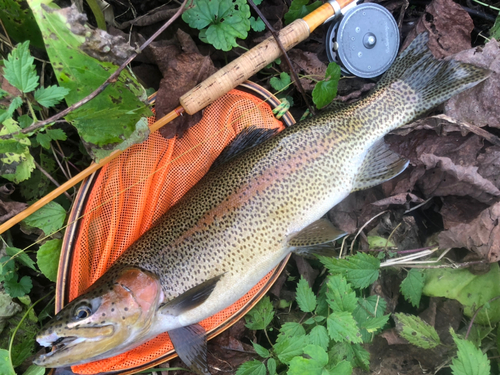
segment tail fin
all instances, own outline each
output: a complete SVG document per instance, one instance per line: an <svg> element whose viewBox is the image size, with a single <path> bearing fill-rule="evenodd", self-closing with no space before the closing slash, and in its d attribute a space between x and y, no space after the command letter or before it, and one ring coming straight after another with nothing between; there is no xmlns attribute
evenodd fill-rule
<svg viewBox="0 0 500 375"><path fill-rule="evenodd" d="M491 74L489 70L480 68L470 64L463 63L453 60L436 60L427 47L428 37L427 32L418 35L408 47L400 54L391 67L380 80L375 90L381 89L398 81L402 81L411 87L419 96L416 105L416 116L443 102L453 96L474 86L487 78Z"/></svg>

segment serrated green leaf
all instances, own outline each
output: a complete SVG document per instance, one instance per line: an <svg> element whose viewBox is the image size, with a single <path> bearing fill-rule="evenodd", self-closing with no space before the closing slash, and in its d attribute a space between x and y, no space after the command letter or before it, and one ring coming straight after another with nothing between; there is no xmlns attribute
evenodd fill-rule
<svg viewBox="0 0 500 375"><path fill-rule="evenodd" d="M426 280L423 292L426 296L441 297L458 300L464 307L464 314L469 317L473 316L478 308L484 305L491 299L500 295L500 268L498 263L491 263L489 271L485 274L475 275L466 269L431 269L425 270ZM475 323L486 325L496 323L500 321L500 300L496 300L491 302L489 307L484 306L475 317Z"/></svg>
<svg viewBox="0 0 500 375"><path fill-rule="evenodd" d="M17 139L20 145L24 146L23 152L17 153L12 153L0 154L0 174L5 178L15 183L19 183L29 178L33 169L35 168L34 160L29 151L28 147L32 144L26 137L21 139ZM3 122L3 126L0 130L0 135L4 135L20 131L21 129L13 119L8 119Z"/></svg>
<svg viewBox="0 0 500 375"><path fill-rule="evenodd" d="M260 18L250 17L250 23L251 27L254 31L259 32L265 30L266 27L264 22Z"/></svg>
<svg viewBox="0 0 500 375"><path fill-rule="evenodd" d="M111 43L109 35L101 30L97 31L93 30L83 23L76 27L72 27L73 20L78 20L82 18L75 8L59 9L54 2L42 6L43 0L29 0L28 2L42 32L47 52L60 86L70 90L65 98L67 105L72 105L90 94L108 78L131 52L127 42L119 43L115 40ZM112 152L125 140L134 135L138 135L138 141L144 140L147 134L138 133L136 126L144 116L150 116L150 112L145 91L129 69L124 69L115 82L106 87L105 91L81 107L67 115L65 119L74 125L90 150L99 150L108 154ZM104 37L109 43L109 51L104 51L95 47Z"/></svg>
<svg viewBox="0 0 500 375"><path fill-rule="evenodd" d="M16 375L16 374L12 366L8 350L2 349L0 349L0 373L6 375Z"/></svg>
<svg viewBox="0 0 500 375"><path fill-rule="evenodd" d="M23 129L33 124L33 120L29 115L25 114L18 117L17 119L19 126Z"/></svg>
<svg viewBox="0 0 500 375"><path fill-rule="evenodd" d="M26 2L18 0L0 0L0 17L7 31L7 34L13 39L19 42L31 41L30 43L41 50L44 50L44 43L40 31L31 11L27 5Z"/></svg>
<svg viewBox="0 0 500 375"><path fill-rule="evenodd" d="M346 311L342 311L338 312L334 312L328 316L327 321L327 327L329 336L334 340L338 342L341 341L345 341L354 343L358 343L362 342L361 333L360 335L359 329L351 313Z"/></svg>
<svg viewBox="0 0 500 375"><path fill-rule="evenodd" d="M316 297L314 294L307 281L301 276L301 278L298 283L296 291L296 299L300 309L304 312L312 312L316 307Z"/></svg>
<svg viewBox="0 0 500 375"><path fill-rule="evenodd" d="M356 288L366 288L378 278L380 266L380 261L376 258L370 255L363 253L357 253L356 255L348 257L345 259L338 259L329 257L319 256L318 257L323 264L334 274L341 274L345 275L348 281Z"/></svg>
<svg viewBox="0 0 500 375"><path fill-rule="evenodd" d="M307 345L304 349L304 353L311 358L297 357L293 358L290 363L290 367L287 373L289 375L302 375L306 374L311 375L321 375L325 366L328 362L328 355L324 349L316 345Z"/></svg>
<svg viewBox="0 0 500 375"><path fill-rule="evenodd" d="M342 311L353 312L357 305L357 298L355 292L352 291L351 287L343 276L339 275L333 275L328 277L327 282L327 289L326 294L327 298L327 302L333 311L341 312Z"/></svg>
<svg viewBox="0 0 500 375"><path fill-rule="evenodd" d="M490 36L498 41L500 40L500 13L499 13L496 18L494 24L490 30Z"/></svg>
<svg viewBox="0 0 500 375"><path fill-rule="evenodd" d="M14 113L23 103L22 99L20 97L16 97L14 98L13 98L7 110L1 112L0 117L0 124L1 124L8 119L12 117Z"/></svg>
<svg viewBox="0 0 500 375"><path fill-rule="evenodd" d="M364 321L360 326L360 328L364 328L365 329L370 333L374 333L378 331L379 329L383 328L386 323L387 323L390 316L389 314L378 317L369 319Z"/></svg>
<svg viewBox="0 0 500 375"><path fill-rule="evenodd" d="M385 238L377 236L367 236L367 239L369 246L370 249L377 249L389 247L393 247L396 245L391 241L389 241Z"/></svg>
<svg viewBox="0 0 500 375"><path fill-rule="evenodd" d="M359 344L354 344L349 348L352 350L353 356L353 366L355 366L364 369L365 371L369 371L369 365L370 353Z"/></svg>
<svg viewBox="0 0 500 375"><path fill-rule="evenodd" d="M449 328L458 349L457 357L452 360L452 364L450 366L454 375L485 375L490 374L490 362L485 354L475 346L472 342L461 339L454 333L453 329Z"/></svg>
<svg viewBox="0 0 500 375"><path fill-rule="evenodd" d="M270 375L276 375L276 370L277 366L276 361L274 358L269 358L267 362L267 367L269 374Z"/></svg>
<svg viewBox="0 0 500 375"><path fill-rule="evenodd" d="M70 91L66 88L53 85L45 88L41 87L34 92L34 99L41 105L45 107L51 107L59 103Z"/></svg>
<svg viewBox="0 0 500 375"><path fill-rule="evenodd" d="M63 141L67 139L67 137L65 133L62 129L47 129L46 132L49 137L53 140L61 140Z"/></svg>
<svg viewBox="0 0 500 375"><path fill-rule="evenodd" d="M304 335L305 336L293 337L288 337L282 340L276 342L274 346L274 350L279 359L282 363L289 364L292 359L297 356L303 354L304 348L308 342L308 337Z"/></svg>
<svg viewBox="0 0 500 375"><path fill-rule="evenodd" d="M270 84L275 90L280 91L284 89L290 85L291 83L291 79L289 74L285 72L281 72L283 73L280 73L280 77L272 77L270 80Z"/></svg>
<svg viewBox="0 0 500 375"><path fill-rule="evenodd" d="M306 332L304 328L300 323L294 322L289 322L285 323L281 326L279 336L278 334L277 342L285 338L304 336Z"/></svg>
<svg viewBox="0 0 500 375"><path fill-rule="evenodd" d="M330 341L327 330L324 326L320 325L318 325L313 328L309 334L309 342L312 344L317 345L321 347L325 350L329 349L328 348L328 345Z"/></svg>
<svg viewBox="0 0 500 375"><path fill-rule="evenodd" d="M254 349L258 355L264 358L268 358L270 355L270 354L269 350L260 345L256 343L252 342Z"/></svg>
<svg viewBox="0 0 500 375"><path fill-rule="evenodd" d="M284 16L285 22L287 25L299 18L302 18L316 9L323 4L319 0L309 5L308 6L309 0L293 0L288 11Z"/></svg>
<svg viewBox="0 0 500 375"><path fill-rule="evenodd" d="M265 329L269 325L272 320L274 316L274 310L268 295L260 300L258 304L245 316L246 323L245 325L247 328L256 330Z"/></svg>
<svg viewBox="0 0 500 375"><path fill-rule="evenodd" d="M38 134L37 132L36 138L37 142L44 148L46 149L50 149L50 145L51 139L49 135L45 133L39 132Z"/></svg>
<svg viewBox="0 0 500 375"><path fill-rule="evenodd" d="M337 364L335 366L328 369L331 374L338 375L351 375L353 371L353 368L350 362L344 360Z"/></svg>
<svg viewBox="0 0 500 375"><path fill-rule="evenodd" d="M38 271L35 266L34 267L35 263L23 250L13 247L6 247L5 249L8 256L13 257L15 257L15 261L16 261L30 268L35 271Z"/></svg>
<svg viewBox="0 0 500 375"><path fill-rule="evenodd" d="M419 305L422 293L425 283L425 274L421 271L417 269L411 269L408 273L407 277L402 281L400 288L401 292L405 298L405 299L409 301L413 306L418 307Z"/></svg>
<svg viewBox="0 0 500 375"><path fill-rule="evenodd" d="M317 315L319 316L314 316L310 318L305 321L304 320L304 324L311 325L311 324L320 323L326 319L326 317Z"/></svg>
<svg viewBox="0 0 500 375"><path fill-rule="evenodd" d="M12 85L22 92L27 93L35 90L38 85L39 78L35 70L34 60L29 51L29 41L24 41L26 42L17 45L8 56L7 60L4 60L4 76L9 82Z"/></svg>
<svg viewBox="0 0 500 375"><path fill-rule="evenodd" d="M59 260L62 244L62 240L58 239L54 239L48 241L41 246L40 247L37 253L37 262L38 266L43 274L51 281L55 282L57 279L57 275Z"/></svg>
<svg viewBox="0 0 500 375"><path fill-rule="evenodd" d="M0 140L0 154L13 153L17 154L21 154L25 151L26 147L17 140L11 139L7 139L9 140Z"/></svg>
<svg viewBox="0 0 500 375"><path fill-rule="evenodd" d="M266 375L266 369L265 365L261 362L256 360L254 360L243 363L237 370L235 375Z"/></svg>
<svg viewBox="0 0 500 375"><path fill-rule="evenodd" d="M325 79L317 83L312 91L312 95L313 101L318 109L322 108L328 104L334 99L337 94L337 89L340 78L341 73L340 68L336 63L332 62L328 65L325 76Z"/></svg>
<svg viewBox="0 0 500 375"><path fill-rule="evenodd" d="M21 297L27 294L31 291L32 287L32 279L28 276L23 276L18 282L18 275L14 274L12 275L14 276L4 280L4 287L6 291L11 297L16 298Z"/></svg>
<svg viewBox="0 0 500 375"><path fill-rule="evenodd" d="M400 313L392 315L396 323L396 329L401 336L412 344L425 349L430 349L438 346L441 342L439 337L435 329L420 318L416 316Z"/></svg>
<svg viewBox="0 0 500 375"><path fill-rule="evenodd" d="M362 327L370 319L382 317L386 308L386 303L384 299L378 296L374 295L367 298L359 298L357 302L357 306L353 313L353 318L357 321L359 326ZM363 342L367 343L372 341L373 335L363 328L360 329L363 340Z"/></svg>
<svg viewBox="0 0 500 375"><path fill-rule="evenodd" d="M63 226L66 215L66 212L63 207L56 202L52 201L25 219L23 221L30 226L35 227L40 229L47 235L51 234L59 229Z"/></svg>

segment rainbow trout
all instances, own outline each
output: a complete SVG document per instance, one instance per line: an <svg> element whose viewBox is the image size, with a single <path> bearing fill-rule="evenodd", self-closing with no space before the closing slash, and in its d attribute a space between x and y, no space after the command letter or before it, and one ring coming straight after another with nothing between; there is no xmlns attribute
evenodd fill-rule
<svg viewBox="0 0 500 375"><path fill-rule="evenodd" d="M351 192L376 185L395 176L406 167L407 161L392 153L383 142L383 136L392 130L411 121L424 112L487 78L489 71L454 61L437 61L426 48L427 34L420 34L398 58L370 95L355 103L335 111L327 111L297 124L212 169L144 235L129 247L113 266L82 295L72 301L49 322L38 335L37 340L42 346L53 346L53 351L38 357L34 363L47 367L58 367L85 363L113 356L134 348L161 333L168 332L181 359L198 373L207 374L205 332L198 323L232 304L245 294L290 252L315 252L313 247L336 239L340 234L322 216Z"/></svg>

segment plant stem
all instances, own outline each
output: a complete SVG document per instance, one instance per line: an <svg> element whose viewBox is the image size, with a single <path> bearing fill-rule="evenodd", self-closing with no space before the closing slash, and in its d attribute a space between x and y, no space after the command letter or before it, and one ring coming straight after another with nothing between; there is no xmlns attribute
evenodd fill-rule
<svg viewBox="0 0 500 375"><path fill-rule="evenodd" d="M475 311L475 312L468 327L465 337L466 341L468 337L473 324L476 318L478 313L483 309L485 305L490 303L498 299L500 299L500 296L497 296L489 300Z"/></svg>
<svg viewBox="0 0 500 375"><path fill-rule="evenodd" d="M60 185L56 180L35 161L34 160L35 165L40 171L43 174L57 187L61 186ZM63 192L70 201L71 202L73 202L73 200L67 191Z"/></svg>

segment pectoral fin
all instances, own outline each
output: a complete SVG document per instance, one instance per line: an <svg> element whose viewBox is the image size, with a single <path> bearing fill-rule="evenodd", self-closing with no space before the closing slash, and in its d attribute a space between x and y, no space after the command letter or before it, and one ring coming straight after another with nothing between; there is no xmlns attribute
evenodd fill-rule
<svg viewBox="0 0 500 375"><path fill-rule="evenodd" d="M210 375L207 363L207 350L206 331L202 326L198 324L188 326L179 328L174 330L168 331L168 333L176 351L181 360L193 371L201 375Z"/></svg>
<svg viewBox="0 0 500 375"><path fill-rule="evenodd" d="M291 237L288 243L290 250L302 256L311 256L311 254L316 254L332 256L334 251L332 244L332 242L346 235L347 233L338 229L329 221L325 219L319 219Z"/></svg>
<svg viewBox="0 0 500 375"><path fill-rule="evenodd" d="M382 138L381 140L374 144L367 154L360 168L352 191L363 190L380 184L400 174L408 166L409 161L389 149L389 148Z"/></svg>
<svg viewBox="0 0 500 375"><path fill-rule="evenodd" d="M223 273L194 287L177 297L169 301L160 307L159 311L161 314L165 314L177 316L202 304L210 295L213 291L217 283L223 275Z"/></svg>

